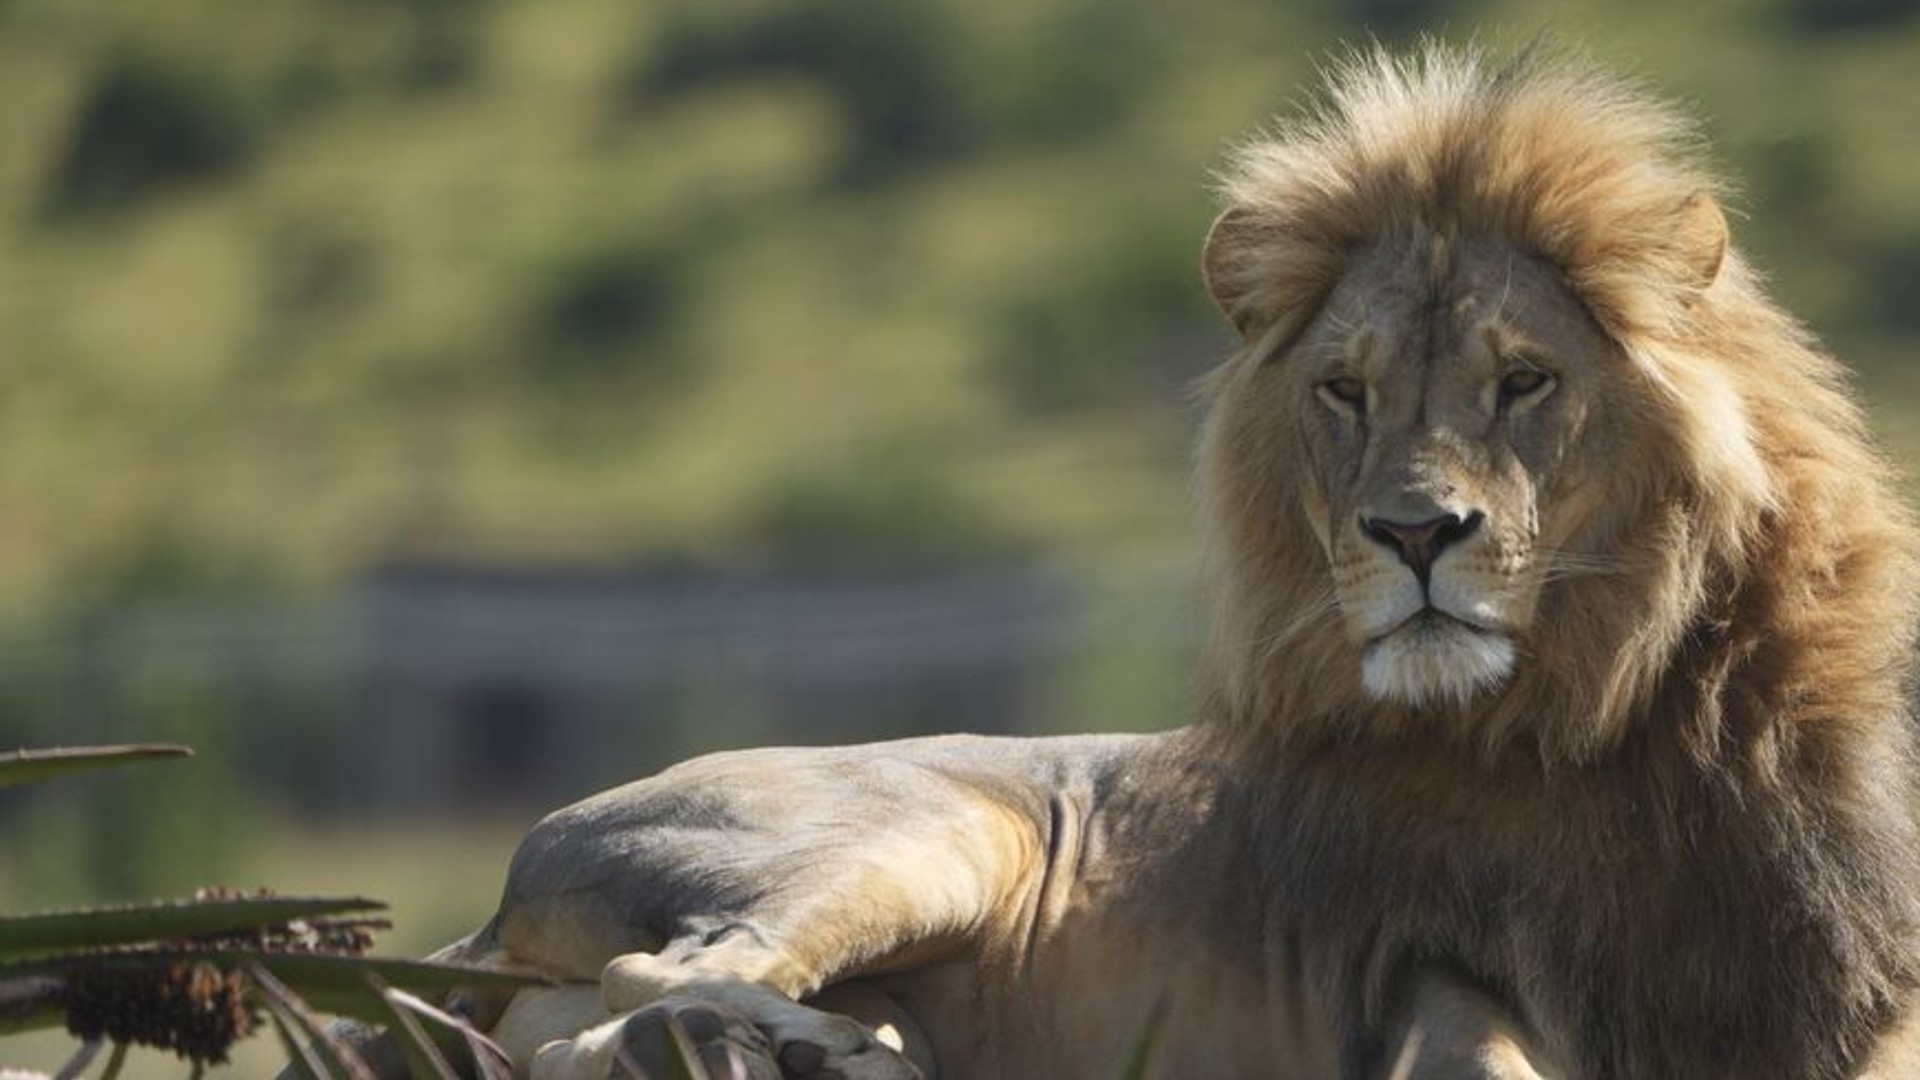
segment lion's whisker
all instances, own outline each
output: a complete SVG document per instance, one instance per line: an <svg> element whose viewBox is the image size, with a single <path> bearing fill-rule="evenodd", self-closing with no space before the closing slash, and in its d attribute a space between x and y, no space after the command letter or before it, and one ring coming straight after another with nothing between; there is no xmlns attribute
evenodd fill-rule
<svg viewBox="0 0 1920 1080"><path fill-rule="evenodd" d="M1275 632L1255 640L1256 651L1264 658L1271 656L1338 611L1339 606L1336 594L1330 589L1326 589L1292 614L1288 622Z"/></svg>
<svg viewBox="0 0 1920 1080"><path fill-rule="evenodd" d="M1543 585L1558 581L1584 577L1625 575L1631 572L1631 566L1623 560L1607 556L1550 551L1546 551L1538 564L1537 581Z"/></svg>

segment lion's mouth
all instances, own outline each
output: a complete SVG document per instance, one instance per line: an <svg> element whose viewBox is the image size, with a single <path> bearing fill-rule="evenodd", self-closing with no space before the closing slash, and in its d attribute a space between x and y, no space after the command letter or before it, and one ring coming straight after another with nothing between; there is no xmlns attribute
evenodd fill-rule
<svg viewBox="0 0 1920 1080"><path fill-rule="evenodd" d="M1475 634L1502 636L1496 629L1450 613L1430 605L1422 607L1393 626L1370 638L1367 643L1370 648L1388 639L1404 634L1442 634L1463 631Z"/></svg>
<svg viewBox="0 0 1920 1080"><path fill-rule="evenodd" d="M1367 643L1362 657L1362 678L1365 688L1376 698L1414 706L1446 702L1461 704L1504 683L1512 671L1516 653L1511 639L1503 633L1427 606Z"/></svg>

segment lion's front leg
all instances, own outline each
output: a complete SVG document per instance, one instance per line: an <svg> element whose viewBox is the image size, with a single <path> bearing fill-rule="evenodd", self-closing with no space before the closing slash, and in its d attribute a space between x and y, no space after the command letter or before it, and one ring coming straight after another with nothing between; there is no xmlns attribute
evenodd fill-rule
<svg viewBox="0 0 1920 1080"><path fill-rule="evenodd" d="M519 1063L539 1056L539 1077L602 1080L623 1048L636 1053L666 1030L665 1016L688 1012L720 1052L769 1058L784 1076L911 1078L934 1061L926 1041L906 1037L916 1026L896 1007L894 1020L845 1015L846 1004L827 999L863 977L942 961L1008 938L1037 873L1045 799L1028 795L1022 779L973 766L997 761L987 743L943 741L883 747L746 752L696 761L550 816L522 843L500 911L486 933L505 959L582 981L572 990L524 992L490 1027ZM598 988L583 985L597 971Z"/></svg>

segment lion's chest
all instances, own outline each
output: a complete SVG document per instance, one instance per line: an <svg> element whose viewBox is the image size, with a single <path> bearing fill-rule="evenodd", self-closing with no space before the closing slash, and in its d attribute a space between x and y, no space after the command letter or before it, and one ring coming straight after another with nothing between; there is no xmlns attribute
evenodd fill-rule
<svg viewBox="0 0 1920 1080"><path fill-rule="evenodd" d="M1434 966L1466 977L1523 1018L1554 1057L1579 1064L1580 1076L1828 1076L1846 1072L1834 1056L1848 1051L1830 1034L1860 1024L1860 998L1872 992L1860 969L1885 962L1859 953L1858 928L1833 896L1851 884L1837 870L1853 861L1821 840L1756 833L1749 810L1723 803L1705 791L1665 803L1592 789L1427 787L1403 774L1396 785L1368 785L1310 773L1297 777L1291 795L1248 794L1265 814L1244 813L1243 849L1262 849L1261 953L1270 971L1276 950L1297 949L1297 976L1324 998L1348 1062L1383 1059L1417 974Z"/></svg>

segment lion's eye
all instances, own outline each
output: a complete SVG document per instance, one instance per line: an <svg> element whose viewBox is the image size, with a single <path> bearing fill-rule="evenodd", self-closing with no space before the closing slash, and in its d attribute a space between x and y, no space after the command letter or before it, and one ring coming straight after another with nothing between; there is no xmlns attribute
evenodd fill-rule
<svg viewBox="0 0 1920 1080"><path fill-rule="evenodd" d="M1499 385L1499 396L1502 405L1541 395L1553 385L1554 379L1552 375L1533 367L1517 367L1507 372L1501 379Z"/></svg>
<svg viewBox="0 0 1920 1080"><path fill-rule="evenodd" d="M1350 376L1340 376L1325 381L1319 384L1317 388L1321 396L1331 404L1353 411L1364 411L1366 399L1366 384L1361 378Z"/></svg>

